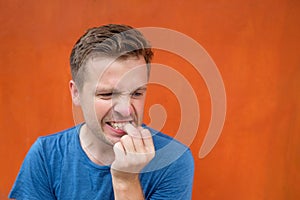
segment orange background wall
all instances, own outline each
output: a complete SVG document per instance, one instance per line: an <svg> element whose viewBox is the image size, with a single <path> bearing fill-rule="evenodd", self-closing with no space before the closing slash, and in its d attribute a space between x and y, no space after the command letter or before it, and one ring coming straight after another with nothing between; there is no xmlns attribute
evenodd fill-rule
<svg viewBox="0 0 300 200"><path fill-rule="evenodd" d="M212 152L202 160L197 156L210 120L210 101L207 89L201 77L195 77L188 67L179 67L180 63L168 55L158 54L155 59L179 70L192 84L197 94L201 109L201 121L198 133L191 146L195 159L196 166L193 199L216 200L224 199L245 200L269 199L274 200L300 199L300 109L299 105L300 95L300 47L300 1L286 0L263 0L169 1L142 1L132 0L128 1L116 0L105 1L89 0L85 1L73 0L60 1L16 0L0 0L0 31L0 68L0 135L0 198L5 199L11 187L26 153L37 137L58 131L74 125L70 96L68 90L69 71L68 58L72 45L88 27L109 23L123 23L138 27L152 26L170 28L188 35L193 38L207 50L218 66L226 87L227 101L227 112L226 121L221 137ZM167 92L155 92L159 87L153 86L150 92L146 110L155 101L165 106L169 117L163 130L171 135L177 131L180 114L176 98ZM149 121L147 115L144 120Z"/></svg>

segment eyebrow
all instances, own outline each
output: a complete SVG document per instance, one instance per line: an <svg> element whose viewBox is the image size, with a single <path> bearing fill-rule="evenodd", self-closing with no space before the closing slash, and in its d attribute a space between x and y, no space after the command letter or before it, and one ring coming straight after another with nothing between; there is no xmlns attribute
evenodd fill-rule
<svg viewBox="0 0 300 200"><path fill-rule="evenodd" d="M144 86L141 86L135 89L134 91L141 90L146 90L147 89L147 85L142 85Z"/></svg>
<svg viewBox="0 0 300 200"><path fill-rule="evenodd" d="M109 92L117 93L121 93L123 92L114 88L106 87L100 87L102 86L96 88L96 92L102 92L100 93L104 92L102 93ZM146 84L144 85L143 85L134 89L134 90L131 91L133 92L139 90L141 90L146 91L147 89L147 84Z"/></svg>

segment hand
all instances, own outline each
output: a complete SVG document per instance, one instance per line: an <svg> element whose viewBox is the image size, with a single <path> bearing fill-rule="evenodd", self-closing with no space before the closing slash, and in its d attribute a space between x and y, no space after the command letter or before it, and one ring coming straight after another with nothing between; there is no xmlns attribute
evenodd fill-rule
<svg viewBox="0 0 300 200"><path fill-rule="evenodd" d="M134 177L136 178L138 174L153 158L155 154L155 151L152 138L150 131L141 127L135 127L131 124L126 124L123 128L127 135L124 135L114 146L115 159L111 167L112 177L117 178L126 179Z"/></svg>

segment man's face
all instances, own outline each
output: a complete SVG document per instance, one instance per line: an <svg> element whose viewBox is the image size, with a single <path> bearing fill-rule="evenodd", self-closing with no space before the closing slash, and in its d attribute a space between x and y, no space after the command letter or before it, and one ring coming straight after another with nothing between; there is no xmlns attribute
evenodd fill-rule
<svg viewBox="0 0 300 200"><path fill-rule="evenodd" d="M125 133L121 128L127 123L131 123L135 126L140 126L143 118L144 105L146 92L146 85L148 80L146 63L143 57L131 57L124 59L115 60L101 57L97 57L89 59L85 67L84 78L84 82L82 88L79 93L80 95L80 102L87 127L88 132L94 134L103 142L107 144L112 145L119 141L120 139Z"/></svg>

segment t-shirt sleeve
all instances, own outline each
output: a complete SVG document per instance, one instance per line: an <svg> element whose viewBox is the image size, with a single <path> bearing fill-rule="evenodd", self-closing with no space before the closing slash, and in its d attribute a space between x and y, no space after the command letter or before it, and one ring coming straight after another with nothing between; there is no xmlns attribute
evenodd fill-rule
<svg viewBox="0 0 300 200"><path fill-rule="evenodd" d="M191 153L188 148L185 153L168 167L163 176L164 177L155 191L150 198L152 200L188 200L192 198L192 189L194 174L194 161Z"/></svg>
<svg viewBox="0 0 300 200"><path fill-rule="evenodd" d="M50 200L55 198L51 191L49 175L45 162L45 157L40 138L32 145L24 160L20 170L13 187L8 197L19 200L28 200L26 199L34 200L38 200L45 199Z"/></svg>

